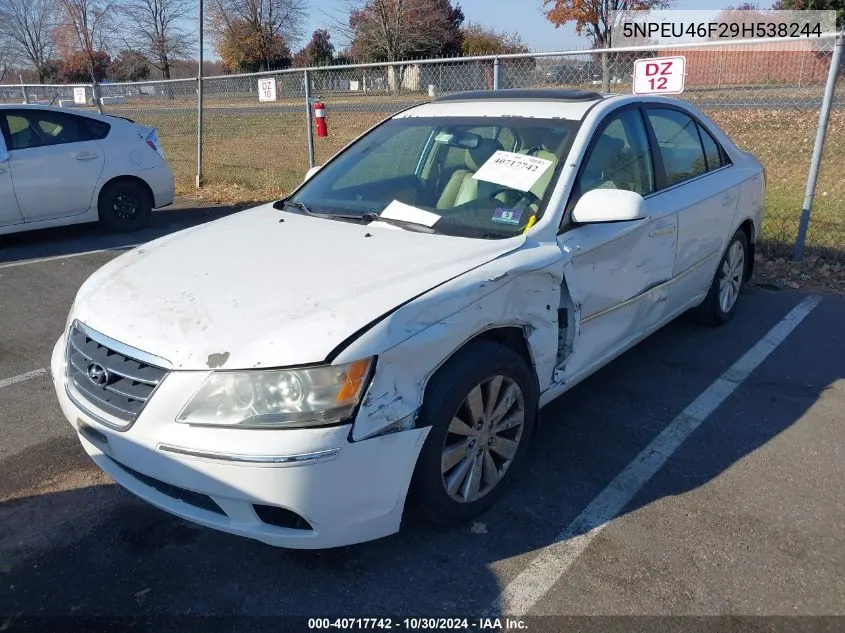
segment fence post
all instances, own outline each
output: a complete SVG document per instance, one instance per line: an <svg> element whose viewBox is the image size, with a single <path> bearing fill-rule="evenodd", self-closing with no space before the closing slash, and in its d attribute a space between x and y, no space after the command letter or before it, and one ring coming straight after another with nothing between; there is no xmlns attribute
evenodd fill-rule
<svg viewBox="0 0 845 633"><path fill-rule="evenodd" d="M311 111L310 75L307 68L304 72L305 94L306 116L308 149L309 159L309 165L312 169L315 165L314 148L313 131L312 129L313 125Z"/></svg>
<svg viewBox="0 0 845 633"><path fill-rule="evenodd" d="M99 83L97 82L91 83L92 97L95 105L99 114L103 114L102 104L100 100L99 87Z"/></svg>
<svg viewBox="0 0 845 633"><path fill-rule="evenodd" d="M500 61L498 57L494 58L493 79L493 90L499 90L500 84Z"/></svg>
<svg viewBox="0 0 845 633"><path fill-rule="evenodd" d="M204 54L203 33L204 26L203 4L202 0L198 1L198 13L197 17L198 31L198 56L197 79L197 168L195 183L195 188L201 188L203 183L202 159L203 153L203 73Z"/></svg>
<svg viewBox="0 0 845 633"><path fill-rule="evenodd" d="M28 96L26 90L26 88L23 81L22 75L20 75L19 74L22 93L23 94L24 104L28 104Z"/></svg>
<svg viewBox="0 0 845 633"><path fill-rule="evenodd" d="M799 261L803 259L805 241L809 223L820 163L822 155L828 122L833 100L835 86L840 67L842 63L843 48L845 48L845 34L840 34L836 39L819 118L817 131L800 220L799 229L794 250L794 260Z"/></svg>

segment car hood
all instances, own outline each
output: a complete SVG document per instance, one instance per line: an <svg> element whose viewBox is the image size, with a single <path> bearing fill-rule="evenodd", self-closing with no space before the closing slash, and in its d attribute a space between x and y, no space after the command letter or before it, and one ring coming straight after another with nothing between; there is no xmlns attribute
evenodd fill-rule
<svg viewBox="0 0 845 633"><path fill-rule="evenodd" d="M116 340L167 360L177 369L278 367L323 361L345 341L389 311L447 281L520 247L524 239L484 240L409 232L381 223L363 225L304 216L274 209L269 204L161 238L116 258L89 278L79 291L71 317Z"/></svg>

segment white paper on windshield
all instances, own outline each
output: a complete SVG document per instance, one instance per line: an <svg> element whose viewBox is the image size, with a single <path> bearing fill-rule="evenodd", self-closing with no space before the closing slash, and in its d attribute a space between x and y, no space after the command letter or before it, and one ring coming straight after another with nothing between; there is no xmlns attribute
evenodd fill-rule
<svg viewBox="0 0 845 633"><path fill-rule="evenodd" d="M442 217L438 215L403 203L397 200L394 200L381 212L380 217L384 218L411 222L431 227Z"/></svg>
<svg viewBox="0 0 845 633"><path fill-rule="evenodd" d="M499 150L490 157L473 176L474 179L497 184L510 188L526 192L532 188L547 169L552 165L552 161L546 159Z"/></svg>

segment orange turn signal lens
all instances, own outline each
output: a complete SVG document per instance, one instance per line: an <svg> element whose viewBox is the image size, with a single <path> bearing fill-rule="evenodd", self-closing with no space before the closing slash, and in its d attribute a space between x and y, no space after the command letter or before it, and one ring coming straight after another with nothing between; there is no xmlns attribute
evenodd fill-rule
<svg viewBox="0 0 845 633"><path fill-rule="evenodd" d="M336 399L339 402L354 401L357 397L368 374L372 360L368 358L363 360L356 361L348 365L345 381L338 392Z"/></svg>

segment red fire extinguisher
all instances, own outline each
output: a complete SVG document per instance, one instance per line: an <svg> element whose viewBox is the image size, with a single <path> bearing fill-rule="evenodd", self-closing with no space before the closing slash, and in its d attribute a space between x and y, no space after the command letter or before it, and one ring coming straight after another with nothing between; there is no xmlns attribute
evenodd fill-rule
<svg viewBox="0 0 845 633"><path fill-rule="evenodd" d="M328 131L325 104L318 100L314 105L315 117L316 117L317 137L328 137Z"/></svg>

